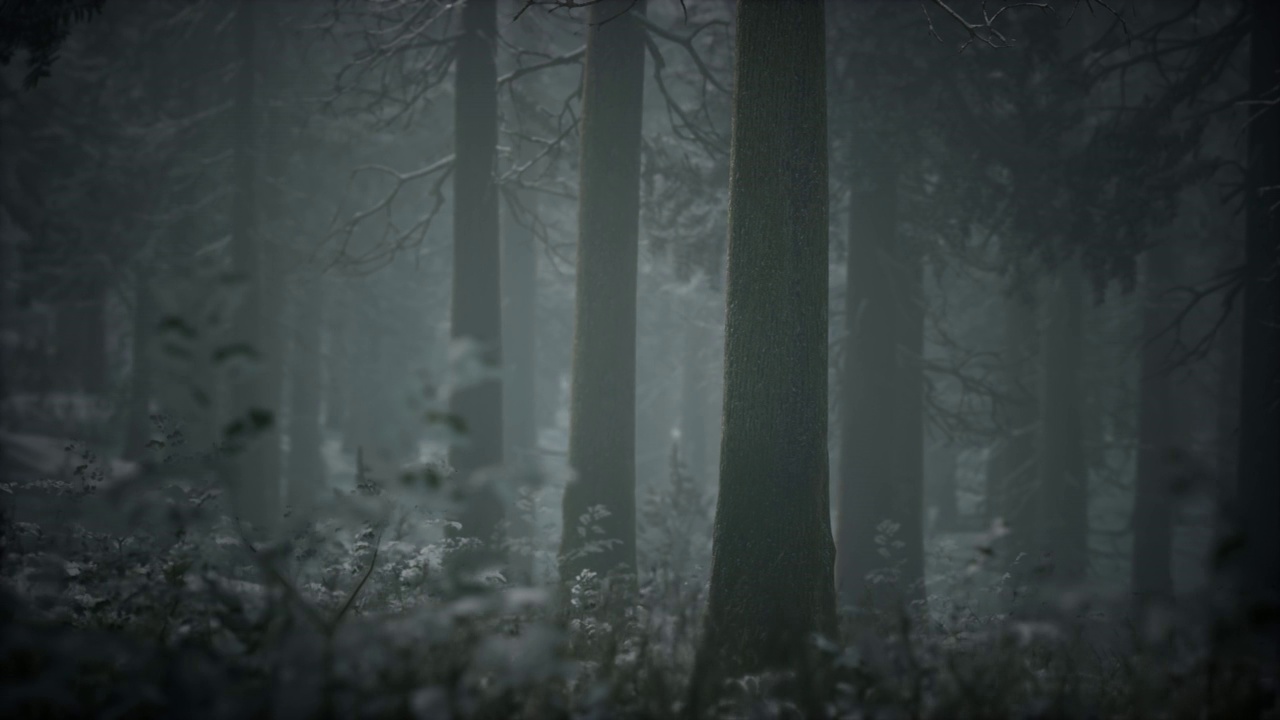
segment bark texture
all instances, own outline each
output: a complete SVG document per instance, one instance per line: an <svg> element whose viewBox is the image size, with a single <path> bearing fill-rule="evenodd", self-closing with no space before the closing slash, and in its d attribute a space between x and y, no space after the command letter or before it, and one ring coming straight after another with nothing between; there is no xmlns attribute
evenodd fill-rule
<svg viewBox="0 0 1280 720"><path fill-rule="evenodd" d="M828 196L824 6L816 1L779 3L768 0L743 0L738 4L730 184L730 222L720 487L713 534L713 556L705 630L695 666L689 708L696 713L720 693L724 679L767 670L794 671L793 692L810 714L818 712L825 674L812 646L815 632L830 636L835 630L834 546L830 527L827 448Z"/></svg>
<svg viewBox="0 0 1280 720"><path fill-rule="evenodd" d="M590 6L583 90L577 277L570 413L569 462L576 475L566 488L563 501L564 529L561 544L561 580L568 582L585 568L602 573L616 570L635 571L636 321L637 248L639 213L639 181L645 38L640 16L645 10L644 2L609 0ZM610 515L597 523L605 534L581 533L579 519L595 506L604 506ZM587 548L586 542L601 540L609 547Z"/></svg>

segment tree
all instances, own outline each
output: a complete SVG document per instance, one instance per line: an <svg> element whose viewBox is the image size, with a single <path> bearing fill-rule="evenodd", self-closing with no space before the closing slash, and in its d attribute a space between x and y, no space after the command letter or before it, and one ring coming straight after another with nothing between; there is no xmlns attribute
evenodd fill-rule
<svg viewBox="0 0 1280 720"><path fill-rule="evenodd" d="M884 412L899 406L897 395L897 310L895 254L898 241L898 170L890 151L876 138L864 134L850 143L851 152L859 156L850 166L863 177L861 182L854 182L850 206L845 317L847 336L841 390L841 457L837 575L842 603L848 604L866 599L868 573L888 567L902 558L900 552L888 559L880 556L876 536L885 534L881 522L899 522L894 443L897 433L894 423L885 421Z"/></svg>
<svg viewBox="0 0 1280 720"><path fill-rule="evenodd" d="M324 487L324 464L321 452L321 395L320 378L321 366L320 341L323 312L323 296L318 278L304 278L300 282L304 284L295 314L289 368L289 453L286 464L286 495L289 507L296 513L309 515L319 490Z"/></svg>
<svg viewBox="0 0 1280 720"><path fill-rule="evenodd" d="M1133 515L1133 543L1131 577L1132 591L1139 606L1171 600L1173 591L1172 568L1172 453L1177 449L1173 417L1176 396L1168 366L1176 349L1168 325L1171 319L1167 294L1175 280L1176 248L1167 240L1147 252L1145 260L1145 305L1143 311L1143 341L1140 360L1138 436L1139 442Z"/></svg>
<svg viewBox="0 0 1280 720"><path fill-rule="evenodd" d="M1066 261L1049 280L1041 337L1042 370L1039 393L1040 423L1037 470L1038 474L1036 511L1039 519L1038 537L1041 557L1051 558L1055 583L1071 584L1083 581L1088 564L1087 470L1083 450L1080 370L1083 339L1082 332L1083 278L1078 262L1073 259Z"/></svg>
<svg viewBox="0 0 1280 720"><path fill-rule="evenodd" d="M606 0L590 6L583 85L578 247L568 462L576 475L564 490L561 581L569 582L584 568L603 573L619 570L635 572L635 422L636 314L641 126L643 105L645 42L643 23L644 1ZM601 505L609 514L599 522L603 536L580 533L579 519ZM587 541L601 540L604 544L587 548Z"/></svg>
<svg viewBox="0 0 1280 720"><path fill-rule="evenodd" d="M470 0L461 8L461 33L456 42L455 93L455 159L453 201L454 248L451 332L454 342L471 343L481 364L490 369L501 366L501 270L497 187L495 182L497 134L497 75L496 71L497 7L495 0ZM468 483L476 471L501 464L503 443L502 388L500 379L490 377L454 391L450 398L450 410L465 437L450 447L449 460L459 478ZM490 543L502 519L502 508L493 488L481 487L465 500L461 534ZM482 555L494 559L492 551Z"/></svg>
<svg viewBox="0 0 1280 720"><path fill-rule="evenodd" d="M1253 115L1248 130L1248 169L1246 181L1246 228L1240 426L1238 473L1238 496L1244 540L1244 561L1240 564L1239 582L1245 601L1256 608L1270 608L1272 613L1280 604L1280 408L1280 293L1280 280L1276 276L1277 260L1280 256L1280 215L1275 206L1280 180L1280 104L1275 93L1280 72L1280 49L1275 41L1276 28L1280 26L1280 4L1260 1L1253 3L1250 61L1250 78ZM1265 637L1274 640L1280 624L1273 619Z"/></svg>
<svg viewBox="0 0 1280 720"><path fill-rule="evenodd" d="M827 440L827 340L828 222L824 7L820 2L776 3L769 0L743 0L738 4L733 109L723 428L719 493L714 526L712 567L705 627L692 679L690 710L696 713L717 695L724 679L770 670L797 671L795 693L810 701L820 696L812 635L835 633L834 547L829 520Z"/></svg>

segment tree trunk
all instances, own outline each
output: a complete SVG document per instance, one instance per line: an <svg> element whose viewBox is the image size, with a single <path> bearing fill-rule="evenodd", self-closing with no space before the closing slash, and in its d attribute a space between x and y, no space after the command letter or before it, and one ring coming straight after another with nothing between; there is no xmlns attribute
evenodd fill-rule
<svg viewBox="0 0 1280 720"><path fill-rule="evenodd" d="M1051 282L1042 337L1043 370L1040 387L1041 431L1039 438L1039 474L1037 511L1043 534L1038 545L1041 555L1052 568L1052 581L1058 585L1077 584L1085 578L1088 561L1087 532L1087 479L1081 438L1080 373L1082 334L1082 281L1079 261L1072 259L1065 262Z"/></svg>
<svg viewBox="0 0 1280 720"><path fill-rule="evenodd" d="M155 301L150 288L150 268L141 262L135 271L134 284L135 288L131 351L132 363L128 416L123 453L124 458L136 460L146 456L152 431L151 410L151 401L153 390L153 336L156 329Z"/></svg>
<svg viewBox="0 0 1280 720"><path fill-rule="evenodd" d="M1169 364L1176 349L1166 325L1172 318L1168 306L1167 292L1177 280L1174 275L1175 249L1167 240L1147 253L1139 394L1139 445L1132 524L1133 530L1133 546L1131 564L1131 589L1139 606L1171 600L1173 592L1171 561L1172 541L1172 501L1171 484L1175 470L1170 460L1177 446L1173 413L1175 409Z"/></svg>
<svg viewBox="0 0 1280 720"><path fill-rule="evenodd" d="M866 596L873 589L887 586L869 581L868 575L894 566L903 559L900 552L884 558L876 539L901 520L895 510L895 423L885 422L885 410L897 407L897 315L893 269L898 220L898 175L888 151L872 137L851 143L860 177L854 179L849 222L847 288L845 314L847 330L841 399L841 463L837 569L841 603L848 605L873 599ZM880 606L890 601L884 597L874 600ZM892 533L897 540L900 528Z"/></svg>
<svg viewBox="0 0 1280 720"><path fill-rule="evenodd" d="M897 351L895 373L895 398L892 407L895 413L895 448L893 480L893 517L899 528L894 538L902 542L899 588L918 611L922 609L926 595L924 583L924 427L923 423L924 383L922 365L925 311L923 304L924 265L920 249L913 243L901 241L896 244L894 267Z"/></svg>
<svg viewBox="0 0 1280 720"><path fill-rule="evenodd" d="M1262 636L1273 642L1280 629L1276 611L1280 606L1280 399L1280 281L1277 277L1277 260L1280 256L1280 216L1275 208L1280 186L1280 109L1274 105L1252 119L1249 126L1248 147L1246 270L1242 327L1240 445L1237 473L1244 561L1240 567L1240 585L1245 602L1255 609L1267 608L1271 613L1250 613L1257 617L1273 617ZM1280 70L1280 46L1275 41L1276 28L1280 26L1280 2L1254 2L1250 62L1251 93L1257 102L1275 102L1276 77Z"/></svg>
<svg viewBox="0 0 1280 720"><path fill-rule="evenodd" d="M828 213L824 6L817 1L780 3L769 0L743 0L738 4L730 193L730 227L725 354L725 381L720 486L713 536L713 557L705 629L694 670L689 708L695 714L716 700L725 679L768 670L796 670L795 685L788 690L811 716L820 711L826 674L812 642L815 632L829 637L835 633L834 549L829 515L827 433Z"/></svg>
<svg viewBox="0 0 1280 720"><path fill-rule="evenodd" d="M586 66L584 71L580 179L579 233L569 443L569 462L575 473L564 494L560 579L568 583L584 568L603 573L617 570L635 572L636 304L639 204L640 137L643 105L644 31L639 17L646 10L644 1L606 0L591 6L588 19ZM598 523L604 535L580 534L580 518L601 505L611 514ZM598 538L609 545L594 552L584 544Z"/></svg>
<svg viewBox="0 0 1280 720"><path fill-rule="evenodd" d="M306 285L296 311L290 365L290 389L289 450L286 481L288 504L293 513L306 517L312 513L318 492L326 485L324 462L321 453L320 378L320 331L323 315L321 290L317 278L302 279Z"/></svg>
<svg viewBox="0 0 1280 720"><path fill-rule="evenodd" d="M478 359L487 369L501 368L501 270L497 188L495 182L497 132L496 45L497 0L471 0L462 5L461 33L456 45L455 162L453 200L454 253L451 310L451 335L454 342L467 341L478 351ZM502 386L500 380L491 378L455 390L450 399L450 413L460 421L464 439L450 447L449 460L461 483L470 483L475 472L502 464L503 434ZM462 569L498 560L497 534L503 514L495 489L481 486L467 496L461 516L461 535L478 539L486 545L483 551L458 556Z"/></svg>
<svg viewBox="0 0 1280 720"><path fill-rule="evenodd" d="M504 390L504 431L506 464L524 492L532 492L539 467L536 406L536 325L538 249L534 235L529 229L520 225L513 213L509 212L503 240L503 356L506 367ZM536 524L532 521L533 506L511 508L510 533L512 539L533 542ZM532 581L532 555L521 553L511 559L515 579L524 582ZM530 196L523 205L533 212L535 207Z"/></svg>
<svg viewBox="0 0 1280 720"><path fill-rule="evenodd" d="M257 63L256 1L242 0L237 9L235 28L239 66L235 76L231 255L233 271L243 290L232 321L230 341L223 351L228 363L256 357L255 367L237 373L228 384L227 426L222 434L228 457L224 469L235 513L261 528L270 529L279 517L279 477L271 473L271 456L278 456L278 435L270 430L276 421L267 365L268 304L262 270L264 249L258 232L259 158L258 137L260 124L256 82Z"/></svg>
<svg viewBox="0 0 1280 720"><path fill-rule="evenodd" d="M1031 565L1037 533L1036 522L1035 489L1038 478L1036 466L1036 443L1039 411L1033 390L1037 368L1037 296L1033 286L1022 291L1015 289L1008 294L1005 301L1004 328L1003 388L1006 395L1002 418L1004 436L997 444L989 461L987 486L989 514L992 520L1001 519L1010 532L1009 539L1003 543L1005 561L1016 580L1024 578Z"/></svg>

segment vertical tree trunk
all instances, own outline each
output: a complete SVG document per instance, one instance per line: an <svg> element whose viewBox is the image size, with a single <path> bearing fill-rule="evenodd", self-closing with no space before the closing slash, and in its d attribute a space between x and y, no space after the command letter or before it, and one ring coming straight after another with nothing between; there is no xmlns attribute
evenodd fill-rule
<svg viewBox="0 0 1280 720"><path fill-rule="evenodd" d="M1004 544L1007 564L1017 561L1016 576L1030 564L1029 555L1018 561L1019 556L1033 552L1036 534L1035 488L1038 478L1036 463L1036 443L1039 411L1033 390L1037 368L1037 299L1034 287L1028 287L1024 292L1014 289L1006 296L1004 317L1003 386L1006 395L1002 416L1005 434L995 447L988 468L988 511L992 520L1000 518L1010 531L1009 540Z"/></svg>
<svg viewBox="0 0 1280 720"><path fill-rule="evenodd" d="M451 312L451 339L474 344L485 367L501 368L501 262L497 189L495 183L497 130L496 49L497 0L470 0L462 5L461 34L456 45L455 162L453 200L454 249ZM488 379L455 391L450 399L450 412L461 421L465 439L450 448L449 459L461 482L467 482L480 469L496 466L502 463L503 433L502 389L500 380ZM488 561L498 559L495 535L502 520L502 509L493 488L481 487L467 499L461 518L461 535L479 539L488 546L483 552L459 558L465 566Z"/></svg>
<svg viewBox="0 0 1280 720"><path fill-rule="evenodd" d="M617 570L635 572L636 304L639 204L640 141L643 104L644 32L640 19L646 3L627 0L606 0L591 6L588 18L586 66L584 72L580 180L579 233L569 443L569 462L575 473L564 494L561 551L561 580L568 582L585 567L601 573ZM599 523L605 534L580 536L578 519L595 506L603 506L611 515ZM599 539L611 544L602 551L585 553L584 541Z"/></svg>
<svg viewBox="0 0 1280 720"><path fill-rule="evenodd" d="M124 458L136 460L146 456L148 443L151 438L152 425L150 408L153 389L153 353L152 342L156 327L155 302L150 286L150 268L143 262L135 269L134 286L134 304L131 351L133 365L131 376L128 417L123 452Z"/></svg>
<svg viewBox="0 0 1280 720"><path fill-rule="evenodd" d="M887 558L880 554L876 536L884 536L892 523L902 523L896 509L894 441L898 434L893 422L885 422L885 413L898 407L898 353L897 342L898 310L894 286L898 215L898 172L887 150L873 138L866 137L850 143L858 176L854 178L850 207L846 307L847 334L841 393L841 459L837 568L841 602L845 604L873 600L866 595L873 589L887 586L868 581L868 574L895 566L904 559L899 551ZM883 597L875 599L878 604L890 602ZM900 527L891 534L899 540Z"/></svg>
<svg viewBox="0 0 1280 720"><path fill-rule="evenodd" d="M306 284L294 318L295 326L292 341L291 361L289 365L290 385L289 455L286 463L288 504L294 513L305 517L311 514L318 493L325 485L325 471L321 453L320 380L320 331L323 317L322 296L318 280L314 278L306 278L301 281Z"/></svg>
<svg viewBox="0 0 1280 720"><path fill-rule="evenodd" d="M725 354L725 380L720 488L713 533L713 556L705 630L692 678L690 709L695 714L721 692L723 679L773 669L797 671L792 692L810 715L819 711L825 677L812 643L815 633L831 636L835 630L834 548L829 515L827 433L828 213L824 6L817 1L780 3L769 0L743 0L738 4L730 188L730 227Z"/></svg>
<svg viewBox="0 0 1280 720"><path fill-rule="evenodd" d="M1131 573L1131 589L1139 606L1171 600L1173 592L1171 561L1172 539L1172 507L1171 484L1173 470L1169 457L1176 447L1177 439L1174 435L1174 393L1168 368L1174 351L1171 333L1163 332L1171 318L1168 306L1167 292L1177 280L1174 276L1175 248L1166 240L1147 253L1139 393L1138 434L1139 444L1132 524L1133 542Z"/></svg>
<svg viewBox="0 0 1280 720"><path fill-rule="evenodd" d="M895 438L893 484L893 518L900 527L894 538L902 542L899 588L916 608L921 608L926 596L924 582L924 415L924 381L922 365L925 312L923 304L924 264L919 247L903 239L895 245L894 277L897 352L894 385Z"/></svg>
<svg viewBox="0 0 1280 720"><path fill-rule="evenodd" d="M1277 276L1277 260L1280 256L1280 215L1275 207L1280 191L1280 107L1272 105L1251 120L1248 137L1246 270L1242 335L1240 447L1238 462L1238 494L1244 540L1244 560L1240 569L1240 584L1246 603L1268 608L1273 619L1280 604L1280 280ZM1251 94L1259 103L1276 101L1276 86L1280 65L1280 46L1275 41L1276 28L1280 26L1280 2L1254 2L1250 62ZM1273 643L1280 628L1280 622L1272 621L1263 636Z"/></svg>
<svg viewBox="0 0 1280 720"><path fill-rule="evenodd" d="M532 491L539 464L536 406L536 329L538 247L534 234L518 222L514 214L509 211L503 239L502 275L503 279L503 356L506 367L504 387L504 429L506 465L523 490ZM510 510L509 526L512 538L533 540L536 524L529 521L533 509L517 507ZM532 581L532 556L520 554L511 559L515 579L524 582ZM523 205L532 211L536 208L529 196Z"/></svg>
<svg viewBox="0 0 1280 720"><path fill-rule="evenodd" d="M262 273L263 247L258 231L259 153L260 112L257 101L256 75L258 67L256 0L241 0L236 10L235 31L238 68L235 76L231 253L233 271L242 287L241 301L232 320L231 338L227 348L228 358L256 357L256 367L235 377L228 385L227 424L223 440L229 455L224 469L235 513L261 528L270 528L279 517L279 477L271 474L271 455L278 455L278 435L270 430L275 421L267 368L267 300Z"/></svg>
<svg viewBox="0 0 1280 720"><path fill-rule="evenodd" d="M1082 281L1079 261L1072 259L1065 262L1052 280L1046 305L1042 342L1043 371L1040 384L1041 426L1038 469L1039 474L1037 511L1043 534L1038 548L1052 567L1053 583L1064 585L1079 583L1085 577L1088 561L1087 534L1087 479L1081 438L1080 373L1082 334Z"/></svg>
<svg viewBox="0 0 1280 720"><path fill-rule="evenodd" d="M505 453L507 464L518 467L530 467L537 463L537 430L535 396L536 323L538 250L533 232L519 224L514 216L509 213L503 240L502 276L503 280L503 359L507 369L504 388L504 423ZM530 198L525 200L525 207L532 209L536 207Z"/></svg>
<svg viewBox="0 0 1280 720"><path fill-rule="evenodd" d="M345 311L345 303L339 287L331 285L325 287L322 300L328 308L323 317L324 323L324 428L330 432L339 433L345 446L347 441L350 401L349 344L351 340L348 334L348 315Z"/></svg>

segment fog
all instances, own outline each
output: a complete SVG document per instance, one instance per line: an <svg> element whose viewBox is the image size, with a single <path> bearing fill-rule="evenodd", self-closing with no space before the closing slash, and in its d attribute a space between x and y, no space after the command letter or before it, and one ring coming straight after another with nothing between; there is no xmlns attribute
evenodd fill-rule
<svg viewBox="0 0 1280 720"><path fill-rule="evenodd" d="M1279 712L1280 524L1279 68L1276 5L1260 1L979 3L966 0L578 0L20 0L0 6L0 713L7 717L1270 717Z"/></svg>

